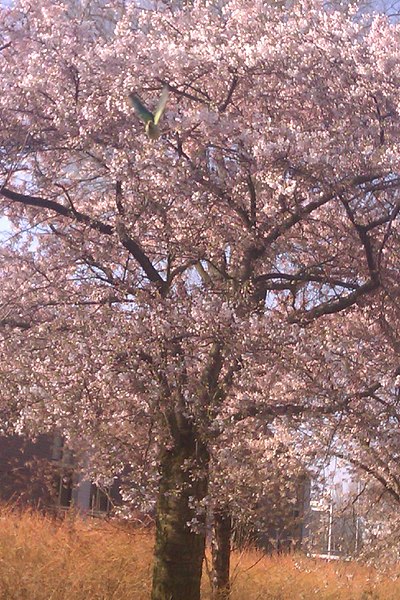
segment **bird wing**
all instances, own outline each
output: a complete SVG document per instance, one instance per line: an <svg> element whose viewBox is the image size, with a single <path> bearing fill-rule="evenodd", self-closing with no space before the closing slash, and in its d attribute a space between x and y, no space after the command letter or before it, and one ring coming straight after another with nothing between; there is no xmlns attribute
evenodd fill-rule
<svg viewBox="0 0 400 600"><path fill-rule="evenodd" d="M154 114L154 123L157 124L160 120L164 112L168 99L168 94L169 94L167 85L162 89L162 93Z"/></svg>
<svg viewBox="0 0 400 600"><path fill-rule="evenodd" d="M154 122L155 118L153 114L147 109L137 95L130 93L129 98L130 102L139 117L143 122L148 123L149 121Z"/></svg>

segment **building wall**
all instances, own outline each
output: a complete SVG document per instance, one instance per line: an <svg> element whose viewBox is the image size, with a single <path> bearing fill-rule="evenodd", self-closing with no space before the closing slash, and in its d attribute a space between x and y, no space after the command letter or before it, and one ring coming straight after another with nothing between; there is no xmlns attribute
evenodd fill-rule
<svg viewBox="0 0 400 600"><path fill-rule="evenodd" d="M108 490L101 490L90 481L82 476L71 452L65 448L60 435L40 435L33 441L24 436L13 435L9 436L0 436L0 501L48 510L64 510L72 507L84 514L91 514L95 515L108 514L114 506L121 503L118 481Z"/></svg>
<svg viewBox="0 0 400 600"><path fill-rule="evenodd" d="M5 502L9 502L26 505L43 506L51 504L54 498L53 491L51 487L51 468L52 436L43 435L32 441L23 436L13 435L9 436L0 436L0 499Z"/></svg>

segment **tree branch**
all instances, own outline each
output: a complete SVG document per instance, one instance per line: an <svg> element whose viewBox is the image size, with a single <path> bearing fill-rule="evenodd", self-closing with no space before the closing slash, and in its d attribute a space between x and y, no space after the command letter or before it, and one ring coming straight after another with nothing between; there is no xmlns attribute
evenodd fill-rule
<svg viewBox="0 0 400 600"><path fill-rule="evenodd" d="M279 405L262 405L250 404L246 409L231 416L230 418L232 422L238 422L250 417L273 418L280 416L294 416L333 415L343 410L349 405L352 400L372 397L378 389L382 387L381 383L375 383L361 391L350 394L327 405L323 405L317 406L313 404L309 405L292 403Z"/></svg>
<svg viewBox="0 0 400 600"><path fill-rule="evenodd" d="M292 214L281 222L280 224L275 225L263 239L264 246L266 247L277 240L280 236L302 220L303 217L309 215L316 210L326 204L334 198L340 197L344 193L351 187L361 185L383 177L383 174L372 173L367 175L359 176L350 179L339 184L337 188L331 192L324 194L319 198L302 207L298 207L295 213ZM400 179L396 184L400 187Z"/></svg>
<svg viewBox="0 0 400 600"><path fill-rule="evenodd" d="M227 108L232 98L234 92L239 80L239 78L235 75L232 79L226 98L221 104L218 109L220 113L224 112Z"/></svg>
<svg viewBox="0 0 400 600"><path fill-rule="evenodd" d="M254 183L250 174L250 172L247 177L247 181L250 197L250 221L255 228L256 224L256 220L257 216L256 211L256 206L257 198Z"/></svg>
<svg viewBox="0 0 400 600"><path fill-rule="evenodd" d="M310 275L306 273L302 274L300 273L294 274L280 273L269 273L258 276L253 281L258 284L265 281L274 280L280 280L287 281L292 283L303 282L307 283L312 282L331 285L353 290L359 286L338 279L316 275Z"/></svg>
<svg viewBox="0 0 400 600"><path fill-rule="evenodd" d="M370 475L379 482L390 495L400 504L400 494L390 486L389 482L372 467L366 464L360 460L354 458L347 454L344 454L340 452L333 453L339 458L346 460L354 466L360 469L366 473Z"/></svg>
<svg viewBox="0 0 400 600"><path fill-rule="evenodd" d="M26 321L20 320L22 319L6 318L2 318L4 319L0 319L0 327L10 327L14 329L29 330L32 326L32 324Z"/></svg>
<svg viewBox="0 0 400 600"><path fill-rule="evenodd" d="M304 325L322 316L330 314L334 314L352 306L364 295L377 289L380 284L378 278L371 278L371 279L346 296L334 301L327 301L307 311L299 311L289 316L289 322Z"/></svg>
<svg viewBox="0 0 400 600"><path fill-rule="evenodd" d="M90 228L107 235L112 235L114 232L113 227L76 210L62 205L54 201L39 197L16 192L3 187L4 188L0 188L0 194L6 198L24 205L51 210L57 214L79 222L89 226Z"/></svg>
<svg viewBox="0 0 400 600"><path fill-rule="evenodd" d="M116 204L119 215L124 216L125 212L124 207L122 201L122 183L119 179L116 182Z"/></svg>
<svg viewBox="0 0 400 600"><path fill-rule="evenodd" d="M12 44L12 42L10 41L5 44L1 46L0 47L0 51L2 51L7 48L11 46Z"/></svg>
<svg viewBox="0 0 400 600"><path fill-rule="evenodd" d="M150 281L157 284L162 289L164 289L165 282L157 270L145 254L139 244L129 236L125 227L121 222L117 224L116 228L97 219L91 217L74 209L62 205L54 201L39 197L20 193L4 188L0 188L0 194L6 198L24 205L29 206L46 209L51 211L61 216L77 221L86 225L90 228L103 234L110 236L117 233L122 244L137 261L146 274Z"/></svg>

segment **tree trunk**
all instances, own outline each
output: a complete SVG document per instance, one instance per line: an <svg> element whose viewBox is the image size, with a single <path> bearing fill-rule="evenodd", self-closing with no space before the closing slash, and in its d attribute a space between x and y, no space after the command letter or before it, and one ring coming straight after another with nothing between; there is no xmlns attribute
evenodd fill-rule
<svg viewBox="0 0 400 600"><path fill-rule="evenodd" d="M214 514L212 548L213 576L213 596L215 600L228 600L230 593L229 579L230 571L231 537L232 526L230 513L226 508L218 508Z"/></svg>
<svg viewBox="0 0 400 600"><path fill-rule="evenodd" d="M195 432L191 430L177 439L173 448L163 451L160 462L160 484L156 520L156 539L153 574L153 584L151 600L200 600L200 589L202 569L205 547L205 511L199 513L194 505L206 496L208 484L208 468L209 456L206 447L196 440ZM195 532L187 525L196 518L196 527Z"/></svg>

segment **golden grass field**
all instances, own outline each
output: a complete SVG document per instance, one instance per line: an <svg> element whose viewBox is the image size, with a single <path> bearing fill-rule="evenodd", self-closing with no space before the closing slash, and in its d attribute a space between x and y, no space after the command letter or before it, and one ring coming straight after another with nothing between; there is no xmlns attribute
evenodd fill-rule
<svg viewBox="0 0 400 600"><path fill-rule="evenodd" d="M60 522L31 512L18 513L9 509L0 510L0 600L149 600L151 577L152 536L148 532L95 520L84 521L68 518ZM373 568L354 563L327 563L298 555L288 556L265 557L254 551L234 555L232 574L232 600L400 600L400 567L398 578L394 569L391 574L381 574ZM203 600L210 600L210 588L205 574L203 585Z"/></svg>

